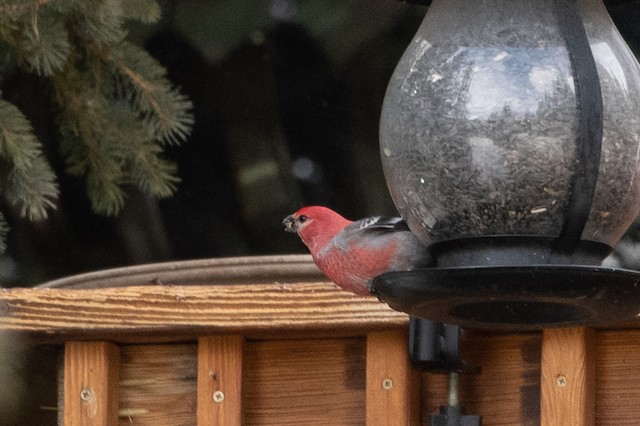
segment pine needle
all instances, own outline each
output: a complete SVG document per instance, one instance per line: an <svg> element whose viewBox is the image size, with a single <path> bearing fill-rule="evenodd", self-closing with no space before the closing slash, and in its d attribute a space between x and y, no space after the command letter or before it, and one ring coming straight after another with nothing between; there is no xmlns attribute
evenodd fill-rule
<svg viewBox="0 0 640 426"><path fill-rule="evenodd" d="M1 211L0 214L0 255L4 253L6 250L6 239L9 231L9 227L5 220L4 216Z"/></svg>
<svg viewBox="0 0 640 426"><path fill-rule="evenodd" d="M56 71L61 70L70 53L71 48L62 17L52 13L50 8L38 13L35 10L30 16L31 19L24 23L24 27L19 41L20 47L20 51L23 56L23 60L31 66L39 75L50 76Z"/></svg>
<svg viewBox="0 0 640 426"><path fill-rule="evenodd" d="M55 175L43 156L38 156L32 160L30 167L26 169L14 168L10 174L8 180L8 186L5 195L8 201L19 208L21 217L27 218L32 221L45 220L48 216L48 209L56 208L55 202L58 197L58 187L55 180Z"/></svg>
<svg viewBox="0 0 640 426"><path fill-rule="evenodd" d="M148 24L157 22L161 16L161 9L159 5L156 1L142 0L128 0L122 2L123 14L126 19L131 19L139 21L143 23L148 23Z"/></svg>
<svg viewBox="0 0 640 426"><path fill-rule="evenodd" d="M162 147L151 138L139 119L136 111L126 102L93 98L90 86L81 84L75 92L66 91L66 105L62 125L63 133L62 151L67 164L67 171L72 174L87 177L88 191L95 212L111 216L118 213L124 202L124 194L122 187L127 184L134 184L144 192L157 198L167 197L175 193L176 185L179 180L176 175L177 169L174 164L162 159Z"/></svg>
<svg viewBox="0 0 640 426"><path fill-rule="evenodd" d="M186 139L190 133L193 123L192 102L178 90L171 87L170 82L165 78L166 70L149 54L138 47L128 43L122 43L116 51L108 58L121 77L116 82L120 95L126 97L139 112L150 134L156 139L162 143L177 145Z"/></svg>
<svg viewBox="0 0 640 426"><path fill-rule="evenodd" d="M123 3L124 0L83 0L73 1L67 0L63 2L63 10L67 11L73 18L72 20L74 32L82 39L92 43L98 46L104 46L113 45L121 42L125 38L127 33L124 28Z"/></svg>
<svg viewBox="0 0 640 426"><path fill-rule="evenodd" d="M0 155L13 164L16 168L23 169L30 167L32 160L41 155L41 148L39 143L36 138L31 125L27 119L16 106L0 98Z"/></svg>
<svg viewBox="0 0 640 426"><path fill-rule="evenodd" d="M133 183L136 184L141 191L156 198L165 198L174 194L177 188L176 185L180 180L176 175L177 169L176 165L161 158L161 147L153 143L148 143L131 158L131 175Z"/></svg>
<svg viewBox="0 0 640 426"><path fill-rule="evenodd" d="M42 153L41 147L34 134L30 124L24 115L12 104L0 99L0 155L13 164L13 168L9 175L5 195L8 201L19 208L21 216L33 220L40 220L47 218L47 209L54 208L58 195L58 189L55 175Z"/></svg>

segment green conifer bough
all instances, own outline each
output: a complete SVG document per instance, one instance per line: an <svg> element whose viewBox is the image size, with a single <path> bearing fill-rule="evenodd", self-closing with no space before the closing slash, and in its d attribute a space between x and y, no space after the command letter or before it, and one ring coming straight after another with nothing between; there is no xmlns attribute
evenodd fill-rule
<svg viewBox="0 0 640 426"><path fill-rule="evenodd" d="M130 19L152 24L160 18L160 9L155 0L0 0L0 71L14 64L48 79L51 85L59 126L59 144L69 173L86 179L87 192L95 212L112 216L118 213L124 202L124 185L135 185L145 193L158 198L167 197L174 193L178 179L175 165L163 158L164 146L181 143L189 135L193 121L191 101L170 84L166 76L166 70L144 50L126 41L125 22ZM0 92L0 161L8 165L10 172L0 182L0 194L11 204L16 206L22 217L32 220L46 219L48 210L54 208L58 195L56 177L48 162L28 120L18 108L2 98ZM6 223L0 212L0 253L5 249Z"/></svg>

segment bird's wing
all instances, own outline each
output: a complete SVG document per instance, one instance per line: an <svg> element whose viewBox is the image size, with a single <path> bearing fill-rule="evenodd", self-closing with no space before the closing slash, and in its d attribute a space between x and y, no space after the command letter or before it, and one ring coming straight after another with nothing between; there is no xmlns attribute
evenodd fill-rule
<svg viewBox="0 0 640 426"><path fill-rule="evenodd" d="M353 222L342 230L333 240L333 245L339 249L344 250L349 250L350 246L354 244L358 245L365 242L374 246L378 244L386 244L385 237L397 232L410 232L406 223L401 217L395 217L391 218L378 216L367 218Z"/></svg>
<svg viewBox="0 0 640 426"><path fill-rule="evenodd" d="M410 231L405 221L399 217L386 217L376 216L356 221L354 222L345 229L346 232L350 227L355 231L367 233L371 232L374 233L381 233L403 231Z"/></svg>

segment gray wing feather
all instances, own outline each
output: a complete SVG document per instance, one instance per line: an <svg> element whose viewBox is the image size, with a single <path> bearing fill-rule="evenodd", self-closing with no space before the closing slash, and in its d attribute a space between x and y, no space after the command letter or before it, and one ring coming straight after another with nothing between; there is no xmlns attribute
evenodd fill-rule
<svg viewBox="0 0 640 426"><path fill-rule="evenodd" d="M366 232L370 231L375 232L383 232L392 230L395 231L400 231L409 230L409 229L405 221L399 217L385 217L377 216L360 220L353 223L347 228L353 227L359 230Z"/></svg>
<svg viewBox="0 0 640 426"><path fill-rule="evenodd" d="M339 234L333 240L333 246L342 250L349 250L352 244L361 244L365 238L368 244L378 245L383 246L389 243L389 238L395 238L397 233L411 233L406 223L402 218L396 217L391 218L383 217L372 217L356 221L349 225ZM431 262L431 258L429 253L429 249L419 241L416 237L411 234L412 238L403 240L405 243L402 248L406 253L405 264L401 265L395 265L395 269L412 269L416 267L429 266Z"/></svg>
<svg viewBox="0 0 640 426"><path fill-rule="evenodd" d="M357 243L365 238L371 237L384 237L384 235L402 231L406 232L410 231L405 221L399 217L394 217L390 218L386 217L377 216L367 218L354 222L346 227L339 235L334 238L334 245L340 249L347 250L351 243ZM384 244L384 238L382 238L379 243Z"/></svg>

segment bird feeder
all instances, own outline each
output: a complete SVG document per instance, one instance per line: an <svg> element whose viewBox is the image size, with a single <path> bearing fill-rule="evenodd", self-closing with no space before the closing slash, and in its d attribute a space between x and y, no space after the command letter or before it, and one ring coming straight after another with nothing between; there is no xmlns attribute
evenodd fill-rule
<svg viewBox="0 0 640 426"><path fill-rule="evenodd" d="M394 308L424 318L461 325L528 328L621 321L640 314L640 277L638 273L599 266L634 220L640 208L640 178L637 174L640 155L640 66L612 22L601 0L522 0L500 1L435 0L392 76L386 94L380 123L380 150L385 175L394 203L412 231L434 251L435 267L423 270L385 274L374 281L373 291Z"/></svg>

